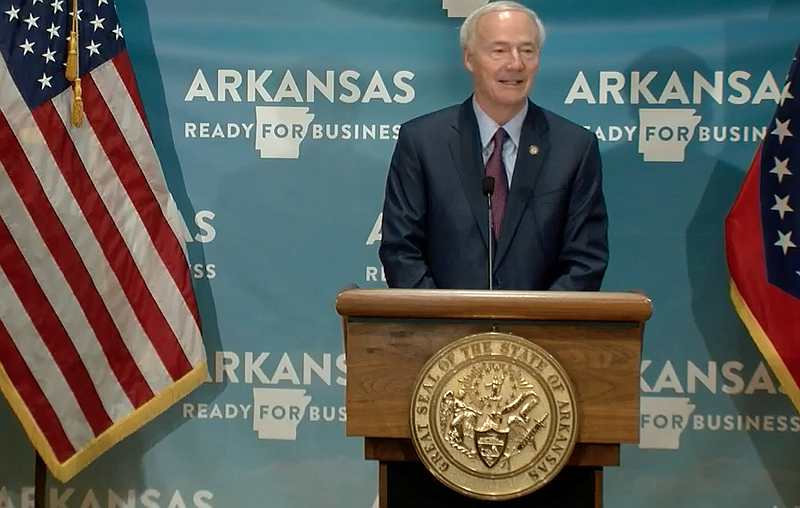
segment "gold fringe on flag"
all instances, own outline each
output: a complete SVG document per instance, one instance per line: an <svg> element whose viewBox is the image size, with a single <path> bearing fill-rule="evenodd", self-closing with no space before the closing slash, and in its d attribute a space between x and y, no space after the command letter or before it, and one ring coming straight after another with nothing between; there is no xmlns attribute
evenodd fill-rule
<svg viewBox="0 0 800 508"><path fill-rule="evenodd" d="M72 5L72 23L68 47L68 51L66 69L66 79L73 83L73 92L74 96L73 101L71 118L73 126L78 127L82 127L83 115L83 107L79 74L78 39L78 0L73 0Z"/></svg>
<svg viewBox="0 0 800 508"><path fill-rule="evenodd" d="M4 396L19 419L29 439L55 478L62 482L67 482L106 451L174 405L179 400L208 380L208 372L206 362L202 362L191 371L164 389L142 406L120 419L62 463L56 456L53 449L2 365L0 363L0 397ZM0 506L11 506L4 503Z"/></svg>

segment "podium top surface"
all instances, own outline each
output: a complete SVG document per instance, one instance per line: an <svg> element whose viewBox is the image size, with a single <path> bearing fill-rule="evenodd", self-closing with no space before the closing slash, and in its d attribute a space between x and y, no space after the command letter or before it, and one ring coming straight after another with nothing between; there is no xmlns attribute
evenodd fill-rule
<svg viewBox="0 0 800 508"><path fill-rule="evenodd" d="M530 320L549 321L596 321L619 322L644 322L651 316L652 310L651 300L643 294L614 292L473 290L403 289L348 289L339 293L336 300L336 310L342 316L352 318L462 319Z"/></svg>

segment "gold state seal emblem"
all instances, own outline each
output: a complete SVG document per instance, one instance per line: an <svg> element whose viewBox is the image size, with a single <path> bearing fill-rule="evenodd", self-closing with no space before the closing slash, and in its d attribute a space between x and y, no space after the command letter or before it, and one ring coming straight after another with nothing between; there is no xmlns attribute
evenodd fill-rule
<svg viewBox="0 0 800 508"><path fill-rule="evenodd" d="M577 418L574 392L565 371L551 355L537 345L513 335L492 332L465 337L446 346L428 361L419 374L412 394L411 409L412 441L420 458L431 473L447 486L465 495L479 499L502 500L522 496L542 487L558 474L570 456L577 438Z"/></svg>

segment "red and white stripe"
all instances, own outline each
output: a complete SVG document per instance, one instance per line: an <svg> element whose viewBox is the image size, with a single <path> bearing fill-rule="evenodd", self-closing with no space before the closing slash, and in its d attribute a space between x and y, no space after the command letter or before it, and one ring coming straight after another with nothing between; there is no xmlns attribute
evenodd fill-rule
<svg viewBox="0 0 800 508"><path fill-rule="evenodd" d="M19 299L13 290L4 270L0 270L0 325L3 329L0 333L0 350L4 359L3 364L11 379L18 386L31 386L39 388L30 396L33 416L37 421L50 442L55 445L57 456L67 451L70 455L94 438L92 430L83 416L80 406L74 394L62 388L69 383L60 370L57 362L48 349ZM47 416L42 416L42 406L47 406ZM16 382L17 378L23 382ZM37 399L42 402L37 404Z"/></svg>
<svg viewBox="0 0 800 508"><path fill-rule="evenodd" d="M183 242L183 223L170 196L147 129L129 61L124 52L82 79L85 120L81 129L70 125L71 89L31 113L13 83L4 60L0 57L0 231L0 362L59 460L64 460L206 360Z"/></svg>
<svg viewBox="0 0 800 508"><path fill-rule="evenodd" d="M170 193L167 190L160 162L155 151L145 119L142 104L136 87L132 68L127 53L123 52L115 58L92 71L92 76L99 92L105 101L113 118L132 153L165 217L178 238L183 238L187 231Z"/></svg>

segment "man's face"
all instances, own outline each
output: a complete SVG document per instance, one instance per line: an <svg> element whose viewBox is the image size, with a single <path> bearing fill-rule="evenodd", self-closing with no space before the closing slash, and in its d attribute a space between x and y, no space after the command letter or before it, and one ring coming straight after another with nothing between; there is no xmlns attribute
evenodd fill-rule
<svg viewBox="0 0 800 508"><path fill-rule="evenodd" d="M488 113L510 111L522 106L526 100L534 82L539 66L539 50L535 42L535 25L524 12L506 11L485 14L478 21L471 45L464 50L464 65L473 74L476 99L481 107Z"/></svg>

